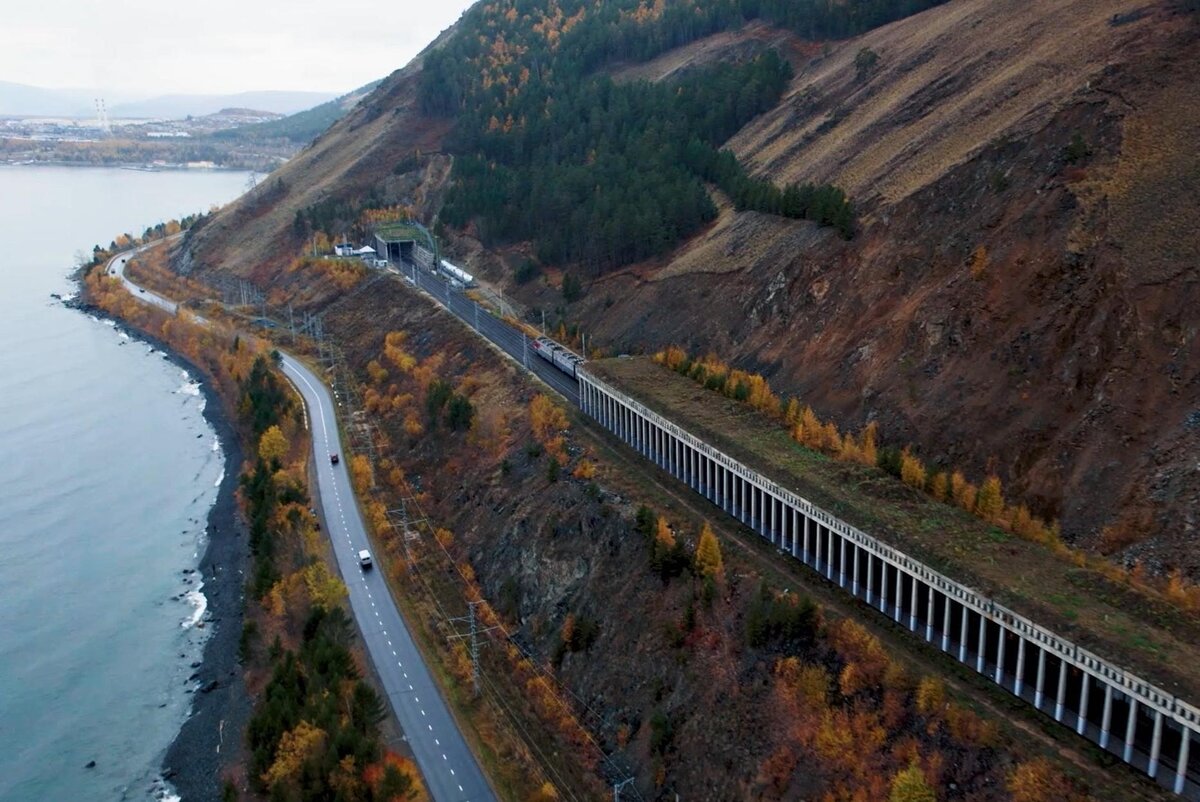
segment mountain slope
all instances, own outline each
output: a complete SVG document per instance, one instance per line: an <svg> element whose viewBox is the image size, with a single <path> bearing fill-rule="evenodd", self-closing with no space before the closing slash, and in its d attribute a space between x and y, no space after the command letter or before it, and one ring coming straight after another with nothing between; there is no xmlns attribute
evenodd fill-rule
<svg viewBox="0 0 1200 802"><path fill-rule="evenodd" d="M302 111L297 112L280 119L220 131L215 135L219 138L247 141L261 141L275 139L286 139L298 145L307 144L348 112L381 82L375 81L351 92Z"/></svg>
<svg viewBox="0 0 1200 802"><path fill-rule="evenodd" d="M1200 499L1200 477L1192 466L1200 428L1193 401L1200 382L1200 349L1196 349L1198 168L1189 133L1197 130L1200 51L1195 15L1166 0L1140 6L1114 0L1091 3L959 0L842 42L814 42L759 21L660 52L651 61L600 65L620 82L638 78L669 81L714 62L746 59L772 46L788 57L795 74L778 104L746 125L727 144L757 179L837 183L848 190L859 211L858 234L849 242L810 223L735 208L711 187L717 218L667 255L596 279L565 315L612 348L636 350L678 341L696 351L711 349L770 375L777 389L796 393L847 429L878 419L886 440L913 444L929 461L980 475L992 469L1042 514L1061 518L1067 538L1146 561L1152 568L1200 571L1192 509ZM333 236L358 224L361 208L404 203L432 222L447 191L451 122L420 113L420 60L396 74L273 178L192 235L181 268L237 273L267 285L308 236L296 213L319 209ZM473 224L447 232L450 248L478 274L532 308L562 306L558 289L542 281L517 286L510 271L532 248L487 245Z"/></svg>

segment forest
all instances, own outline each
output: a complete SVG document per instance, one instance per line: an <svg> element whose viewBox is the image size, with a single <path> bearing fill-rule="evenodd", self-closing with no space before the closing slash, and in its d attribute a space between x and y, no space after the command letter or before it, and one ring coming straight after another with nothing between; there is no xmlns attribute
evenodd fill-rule
<svg viewBox="0 0 1200 802"><path fill-rule="evenodd" d="M717 215L705 183L717 185L739 209L813 220L851 239L855 230L851 200L836 186L780 186L750 177L732 153L719 149L738 129L777 103L792 76L792 66L774 50L747 62L692 69L671 84L617 83L597 70L614 63L644 60L709 35L761 18L816 39L849 36L937 4L929 0L904 2L786 3L779 0L725 0L701 5L691 0L589 4L572 0L528 0L479 4L466 15L456 36L426 57L418 92L423 112L457 120L450 148L457 158L442 221L458 229L474 224L480 237L490 244L534 240L542 262L579 265L590 276L668 251Z"/></svg>

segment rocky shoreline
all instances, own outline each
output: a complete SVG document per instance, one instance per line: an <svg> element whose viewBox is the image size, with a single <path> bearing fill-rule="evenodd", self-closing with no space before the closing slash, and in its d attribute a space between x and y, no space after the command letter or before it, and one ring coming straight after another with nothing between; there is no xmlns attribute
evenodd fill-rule
<svg viewBox="0 0 1200 802"><path fill-rule="evenodd" d="M121 331L162 351L165 357L198 380L205 402L203 414L216 433L225 457L225 474L206 524L207 545L196 572L208 603L204 623L211 631L203 649L201 660L189 682L193 695L190 713L164 756L161 775L183 802L220 799L223 773L238 760L242 747L242 739L252 708L244 681L238 654L244 611L245 573L249 558L248 536L235 497L243 456L241 443L221 401L207 377L197 366L171 349L166 343L81 300L66 302L79 311L114 321Z"/></svg>

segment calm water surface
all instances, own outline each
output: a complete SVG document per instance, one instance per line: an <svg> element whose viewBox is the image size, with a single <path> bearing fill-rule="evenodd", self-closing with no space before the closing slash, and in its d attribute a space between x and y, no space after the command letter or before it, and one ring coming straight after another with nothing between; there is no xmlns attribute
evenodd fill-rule
<svg viewBox="0 0 1200 802"><path fill-rule="evenodd" d="M204 547L204 523L225 465L216 437L202 416L203 400L193 379L145 345L130 340L108 324L58 305L49 294L71 292L67 276L75 254L128 232L234 199L246 185L245 173L140 172L116 169L0 167L0 800L74 800L145 799L153 795L160 760L189 710L191 663L198 660L206 630L197 626L205 601L188 569L195 569Z"/></svg>

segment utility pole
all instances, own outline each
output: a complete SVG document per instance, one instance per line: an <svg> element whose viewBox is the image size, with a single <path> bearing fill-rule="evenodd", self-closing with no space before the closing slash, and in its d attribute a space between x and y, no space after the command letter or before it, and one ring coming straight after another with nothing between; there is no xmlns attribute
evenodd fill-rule
<svg viewBox="0 0 1200 802"><path fill-rule="evenodd" d="M479 649L478 635L484 634L499 627L493 626L480 630L477 625L476 606L482 603L481 601L470 601L468 605L468 616L450 619L453 622L467 622L469 626L469 632L462 634L457 634L450 636L452 639L469 638L470 645L469 649L472 663L472 674L474 695L477 699L481 693L480 678Z"/></svg>
<svg viewBox="0 0 1200 802"><path fill-rule="evenodd" d="M621 792L623 788L632 784L634 781L634 777L629 777L613 785L613 798L614 802L620 802Z"/></svg>
<svg viewBox="0 0 1200 802"><path fill-rule="evenodd" d="M546 333L545 312L543 308L541 311L541 330L544 337Z"/></svg>

